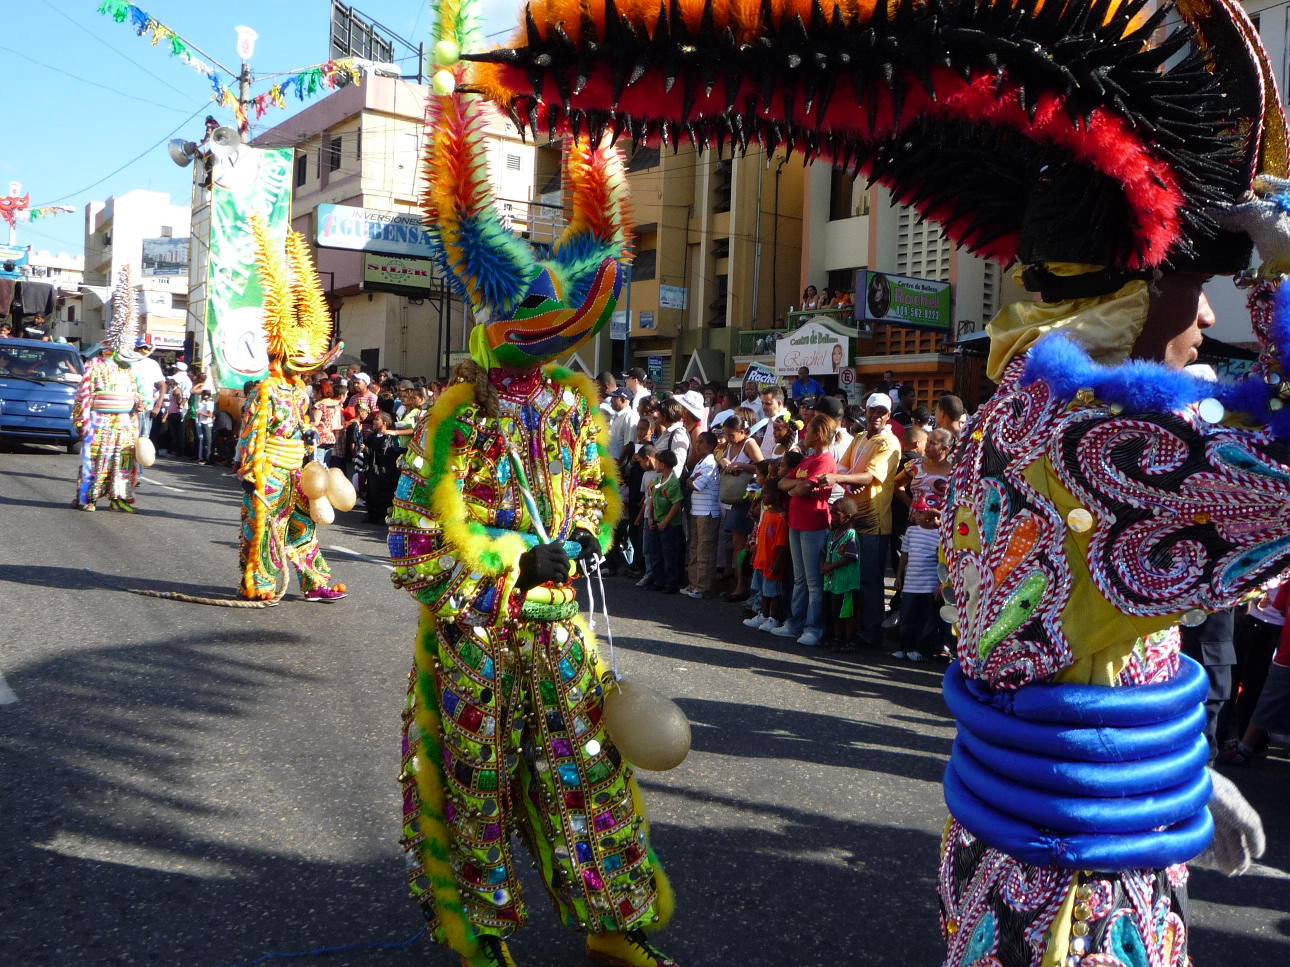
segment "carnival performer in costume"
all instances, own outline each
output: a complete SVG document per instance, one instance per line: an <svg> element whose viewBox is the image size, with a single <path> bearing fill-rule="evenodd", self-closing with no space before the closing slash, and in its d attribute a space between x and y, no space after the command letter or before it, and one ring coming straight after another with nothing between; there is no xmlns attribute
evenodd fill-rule
<svg viewBox="0 0 1290 967"><path fill-rule="evenodd" d="M73 422L80 432L82 443L76 495L72 505L86 511L95 511L98 499L107 497L111 509L132 513L137 472L135 449L138 436L138 415L143 405L131 367L139 357L133 350L138 334L139 323L131 272L127 265L121 270L113 296L113 316L101 346L101 353L86 366L73 409Z"/></svg>
<svg viewBox="0 0 1290 967"><path fill-rule="evenodd" d="M237 472L243 488L240 563L242 571L241 597L274 603L285 594L289 581L288 565L294 569L306 600L327 602L346 597L344 584L331 585L330 572L318 545L309 499L300 488L301 472L310 451L305 441L312 433L308 415L310 403L301 376L326 365L339 354L340 345L328 351L332 325L316 271L302 235L289 231L286 242L287 267L283 265L262 219L253 217L259 275L264 295L264 321L270 369L245 409L239 444L242 461Z"/></svg>
<svg viewBox="0 0 1290 967"><path fill-rule="evenodd" d="M726 142L820 155L889 187L894 199L941 223L954 241L1002 263L1021 262L1018 279L1039 298L1007 308L991 325L990 374L1000 388L968 427L942 521L946 610L960 638L944 691L960 727L944 788L950 810L938 876L947 964L1004 967L1179 967L1187 963L1186 862L1196 856L1234 873L1262 850L1260 823L1232 786L1206 771L1202 670L1179 655L1177 626L1231 605L1290 564L1289 372L1290 315L1272 317L1274 290L1290 254L1290 186L1254 176L1286 176L1286 123L1257 31L1233 0L1014 4L1011 0L908 0L852 5L792 0L779 4L678 0L661 8L602 0L541 0L529 8L524 29L511 46L479 54L474 84L524 123L719 147ZM1183 373L1212 317L1199 287L1211 274L1232 274L1247 262L1251 232L1266 263L1250 300L1263 353L1250 380L1209 384Z"/></svg>
<svg viewBox="0 0 1290 967"><path fill-rule="evenodd" d="M512 846L515 833L524 841L564 926L586 932L587 954L598 962L629 967L672 966L642 931L664 924L673 908L670 888L651 848L643 804L633 773L601 722L607 668L579 611L571 581L572 563L607 551L620 510L617 484L593 384L568 370L542 365L571 352L603 327L616 305L629 244L622 162L615 149L575 139L565 142L565 184L572 197L572 220L544 263L498 217L487 177L484 135L487 106L477 95L432 94L428 118L426 222L442 263L479 321L471 336L471 356L411 438L394 502L389 540L395 582L421 602L421 620L404 722L404 844L409 853L411 891L423 907L435 940L457 952L465 965L514 965L505 941L528 917ZM435 89L451 90L465 75L455 52L481 41L473 4L441 3L435 38L441 69Z"/></svg>

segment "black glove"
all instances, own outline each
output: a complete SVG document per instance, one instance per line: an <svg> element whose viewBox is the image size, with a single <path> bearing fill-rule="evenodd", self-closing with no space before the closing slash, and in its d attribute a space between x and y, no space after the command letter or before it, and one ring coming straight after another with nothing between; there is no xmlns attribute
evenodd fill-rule
<svg viewBox="0 0 1290 967"><path fill-rule="evenodd" d="M599 539L584 529L574 529L571 539L581 547L578 556L578 560L591 561L604 556Z"/></svg>
<svg viewBox="0 0 1290 967"><path fill-rule="evenodd" d="M569 558L562 544L555 542L531 548L522 554L519 561L519 575L516 588L523 591L547 582L558 583L567 582L569 574Z"/></svg>

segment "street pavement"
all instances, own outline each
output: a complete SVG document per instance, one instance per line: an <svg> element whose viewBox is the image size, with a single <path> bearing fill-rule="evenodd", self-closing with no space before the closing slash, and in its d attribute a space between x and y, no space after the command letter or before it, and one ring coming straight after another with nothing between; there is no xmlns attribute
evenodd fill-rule
<svg viewBox="0 0 1290 967"><path fill-rule="evenodd" d="M147 471L135 516L70 509L77 458L34 445L0 455L0 867L0 965L243 965L269 952L406 940L418 933L421 918L405 893L399 837L399 726L415 622L415 604L389 583L381 530L348 513L320 535L333 570L352 595L336 604L308 604L295 594L274 610L237 610L132 595L121 586L230 596L236 587L239 490L223 469L163 459ZM676 889L679 912L659 942L686 967L940 964L934 873L944 816L939 783L954 732L939 696L940 666L914 666L888 659L847 660L745 629L737 606L641 592L624 579L609 579L608 593L620 669L674 696L691 719L694 749L680 768L642 775L658 850ZM1193 953L1198 964L1281 967L1290 961L1290 841L1285 832L1290 765L1283 756L1235 776L1268 823L1269 850L1256 874L1232 880L1201 870L1192 875ZM522 967L583 964L579 939L558 929L535 879L528 891L532 920L512 945ZM399 950L351 950L292 962L323 965L442 965L451 960L419 940Z"/></svg>

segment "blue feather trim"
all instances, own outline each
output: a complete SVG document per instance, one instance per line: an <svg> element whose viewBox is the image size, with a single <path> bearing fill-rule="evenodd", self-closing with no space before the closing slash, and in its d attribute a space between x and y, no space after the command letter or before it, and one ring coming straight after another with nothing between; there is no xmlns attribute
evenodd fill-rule
<svg viewBox="0 0 1290 967"><path fill-rule="evenodd" d="M1217 398L1228 411L1241 414L1252 423L1267 425L1276 437L1290 438L1290 405L1275 410L1268 405L1278 396L1262 378L1251 374L1236 380L1209 381L1152 361L1130 360L1113 367L1095 363L1083 348L1060 332L1045 336L1030 350L1021 381L1023 385L1042 380L1058 400L1071 401L1081 389L1089 389L1100 402L1119 405L1127 415L1157 412L1178 412L1207 398ZM1290 347L1290 285L1279 288L1269 337L1281 352Z"/></svg>

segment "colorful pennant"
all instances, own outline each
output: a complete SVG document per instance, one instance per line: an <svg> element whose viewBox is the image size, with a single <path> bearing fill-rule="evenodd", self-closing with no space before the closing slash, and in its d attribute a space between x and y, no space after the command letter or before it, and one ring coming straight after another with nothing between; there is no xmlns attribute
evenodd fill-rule
<svg viewBox="0 0 1290 967"><path fill-rule="evenodd" d="M262 118L271 108L285 108L287 94L294 94L297 100L302 101L324 90L334 90L348 83L361 84L362 71L368 68L364 62L356 58L343 58L308 67L267 91L252 98L246 103L254 108L256 119ZM246 111L232 91L221 83L217 77L211 77L215 103L234 109L240 130L245 131L249 124Z"/></svg>
<svg viewBox="0 0 1290 967"><path fill-rule="evenodd" d="M192 53L187 43L172 30L127 0L102 0L98 9L100 14L110 16L117 23L128 22L138 36L149 35L153 46L168 45L171 56L177 57L191 68L205 75L213 75L214 69Z"/></svg>

